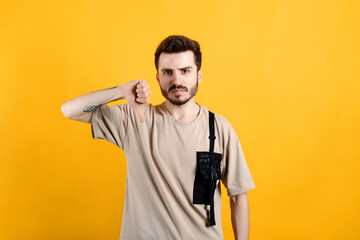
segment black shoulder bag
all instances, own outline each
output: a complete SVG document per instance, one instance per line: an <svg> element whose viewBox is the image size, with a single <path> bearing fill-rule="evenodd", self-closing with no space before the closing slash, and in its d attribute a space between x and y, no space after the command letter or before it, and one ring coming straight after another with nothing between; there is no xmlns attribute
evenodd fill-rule
<svg viewBox="0 0 360 240"><path fill-rule="evenodd" d="M214 147L216 138L214 128L214 114L209 110L209 129L210 135L209 137L210 141L210 145L209 152L197 152L197 163L193 194L193 204L201 204L210 205L210 217L209 221L211 226L215 225L214 202L214 195L216 187L217 180L221 179L221 174L220 163L222 158L222 154L214 153Z"/></svg>

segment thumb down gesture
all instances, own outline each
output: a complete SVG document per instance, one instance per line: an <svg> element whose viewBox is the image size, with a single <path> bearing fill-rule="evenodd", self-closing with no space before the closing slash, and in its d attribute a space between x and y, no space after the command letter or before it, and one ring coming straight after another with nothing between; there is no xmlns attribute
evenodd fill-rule
<svg viewBox="0 0 360 240"><path fill-rule="evenodd" d="M127 101L129 105L137 114L140 119L141 123L145 121L145 117L143 112L140 108L141 104L145 104L149 102L150 98L149 97L151 93L149 89L149 87L146 81L144 80L134 80L124 84L124 90L125 98Z"/></svg>

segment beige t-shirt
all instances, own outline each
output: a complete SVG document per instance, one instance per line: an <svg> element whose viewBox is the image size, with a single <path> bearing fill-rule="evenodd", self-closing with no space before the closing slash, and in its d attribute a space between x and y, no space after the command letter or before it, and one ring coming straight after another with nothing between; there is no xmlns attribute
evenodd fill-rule
<svg viewBox="0 0 360 240"><path fill-rule="evenodd" d="M196 151L209 151L209 116L208 109L202 106L198 117L193 121L188 123L177 120L167 111L163 103L159 105L141 105L146 120L142 124L137 114L126 103L112 106L104 105L93 111L91 124L93 139L104 139L114 144L123 150L127 159L127 172L126 191L122 223L120 239L151 240L168 240L177 239L196 240L223 239L221 219L221 208L220 185L218 180L214 196L215 226L208 226L207 221L210 207L203 204L193 204L193 189L197 162ZM215 114L215 134L216 138L214 152L222 154L221 167L221 180L226 187L229 196L235 195L256 188L245 160L239 140L230 123L220 115Z"/></svg>

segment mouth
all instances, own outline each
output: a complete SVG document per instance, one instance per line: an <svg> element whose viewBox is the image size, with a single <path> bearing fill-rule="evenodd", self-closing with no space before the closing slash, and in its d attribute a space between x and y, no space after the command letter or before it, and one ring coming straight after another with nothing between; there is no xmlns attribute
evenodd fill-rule
<svg viewBox="0 0 360 240"><path fill-rule="evenodd" d="M187 92L187 88L183 86L172 86L169 90L169 92L175 94L179 94L185 92Z"/></svg>
<svg viewBox="0 0 360 240"><path fill-rule="evenodd" d="M171 93L176 94L183 93L181 92L186 92L186 90L182 89L175 89L171 91Z"/></svg>

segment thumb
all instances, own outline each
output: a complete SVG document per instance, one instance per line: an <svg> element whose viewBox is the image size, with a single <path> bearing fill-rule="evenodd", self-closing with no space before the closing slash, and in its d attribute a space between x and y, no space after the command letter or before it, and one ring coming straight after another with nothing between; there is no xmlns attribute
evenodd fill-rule
<svg viewBox="0 0 360 240"><path fill-rule="evenodd" d="M140 107L140 105L137 105L134 110L135 110L135 111L139 117L142 124L145 120L145 117L143 112Z"/></svg>

